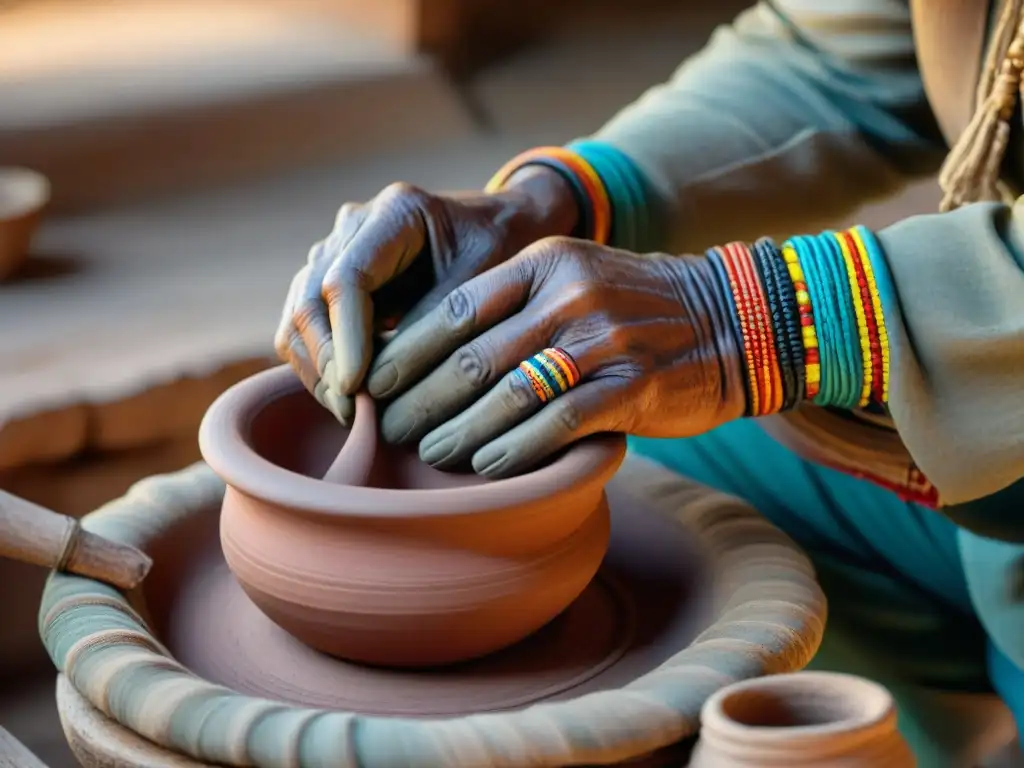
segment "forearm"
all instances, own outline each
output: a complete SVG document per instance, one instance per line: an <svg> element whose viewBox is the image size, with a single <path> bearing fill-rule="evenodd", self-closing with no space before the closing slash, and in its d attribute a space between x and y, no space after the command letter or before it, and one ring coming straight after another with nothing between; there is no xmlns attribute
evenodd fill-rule
<svg viewBox="0 0 1024 768"><path fill-rule="evenodd" d="M680 68L671 81L653 89L610 121L593 137L623 151L635 162L647 180L660 231L653 247L670 252L695 252L721 241L814 230L849 214L869 200L893 193L909 178L935 171L944 153L927 106L915 64L908 11L903 3L885 0L861 3L856 16L816 9L806 1L782 0L772 5L763 2L717 32L706 48Z"/></svg>

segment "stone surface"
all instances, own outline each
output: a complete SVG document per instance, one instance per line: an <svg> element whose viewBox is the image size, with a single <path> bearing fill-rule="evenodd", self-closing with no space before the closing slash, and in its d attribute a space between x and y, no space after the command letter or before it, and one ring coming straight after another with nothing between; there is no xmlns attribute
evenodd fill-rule
<svg viewBox="0 0 1024 768"><path fill-rule="evenodd" d="M473 132L473 122L451 84L431 60L330 19L309 0L292 7L287 3L220 0L204 3L168 0L81 2L73 0L36 0L0 9L0 104L0 164L27 165L47 174L54 183L54 210L79 210L159 191L181 189L345 158ZM394 120L396 103L418 114L417 120Z"/></svg>

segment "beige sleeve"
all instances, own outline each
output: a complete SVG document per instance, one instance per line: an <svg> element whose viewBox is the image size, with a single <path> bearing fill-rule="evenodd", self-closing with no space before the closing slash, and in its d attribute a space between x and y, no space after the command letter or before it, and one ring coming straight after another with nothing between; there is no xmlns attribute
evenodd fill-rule
<svg viewBox="0 0 1024 768"><path fill-rule="evenodd" d="M613 144L632 158L653 184L661 228L660 251L695 252L722 241L813 231L850 214L866 202L896 192L908 178L936 171L945 151L926 102L916 65L908 6L900 0L778 0L760 3L717 31L702 52L685 62L669 81L652 89L609 121L593 138Z"/></svg>

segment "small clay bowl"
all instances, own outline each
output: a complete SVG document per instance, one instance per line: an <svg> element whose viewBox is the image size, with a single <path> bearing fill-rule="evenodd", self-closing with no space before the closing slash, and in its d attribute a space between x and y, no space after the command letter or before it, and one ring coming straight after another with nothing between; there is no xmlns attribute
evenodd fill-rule
<svg viewBox="0 0 1024 768"><path fill-rule="evenodd" d="M50 198L50 185L45 176L29 169L12 167L0 169L0 281L10 277L20 267L27 257L30 243L41 218L42 212Z"/></svg>
<svg viewBox="0 0 1024 768"><path fill-rule="evenodd" d="M397 449L378 440L376 408L369 396L358 397L354 427L347 431L304 390L289 368L284 366L257 374L226 391L209 409L200 428L200 448L206 461L227 485L221 516L221 541L227 564L253 602L278 625L318 651L357 662L394 667L430 667L477 658L519 642L555 618L583 592L599 568L609 541L609 511L603 488L623 460L625 445L621 436L600 436L582 440L534 472L490 483L475 475L439 472L421 462L414 449Z"/></svg>

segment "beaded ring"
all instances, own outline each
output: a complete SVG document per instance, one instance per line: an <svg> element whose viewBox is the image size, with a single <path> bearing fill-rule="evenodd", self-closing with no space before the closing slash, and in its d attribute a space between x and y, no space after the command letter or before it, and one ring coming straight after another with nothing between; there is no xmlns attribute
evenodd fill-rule
<svg viewBox="0 0 1024 768"><path fill-rule="evenodd" d="M548 348L520 363L514 374L524 380L532 389L542 404L549 402L573 387L581 380L579 370L571 354L560 348Z"/></svg>

